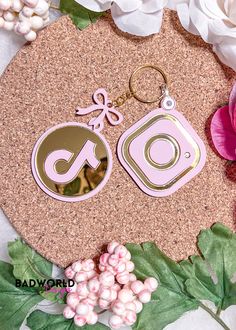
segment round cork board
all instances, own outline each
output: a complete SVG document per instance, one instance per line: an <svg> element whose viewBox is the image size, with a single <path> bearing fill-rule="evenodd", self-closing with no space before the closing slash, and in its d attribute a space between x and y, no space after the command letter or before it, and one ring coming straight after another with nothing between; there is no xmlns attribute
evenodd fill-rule
<svg viewBox="0 0 236 330"><path fill-rule="evenodd" d="M196 236L202 228L208 227L218 220L235 229L234 206L236 187L233 176L232 167L217 155L210 145L209 134L209 125L210 117L218 107L227 102L235 74L220 63L211 50L200 38L189 34L183 30L174 11L166 11L163 26L160 34L143 39L129 36L118 31L110 18L106 17L82 32L78 31L68 17L64 17L40 33L36 42L26 46L20 51L7 69L0 81L0 106L2 115L1 142L1 206L18 232L30 245L47 258L62 266L66 265L78 258L93 256L109 241L113 239L123 242L141 242L153 239L171 258L180 259L195 252ZM91 103L91 95L99 87L105 87L112 98L116 97L127 88L129 76L136 67L145 63L158 64L171 77L171 93L176 100L178 110L184 114L204 141L207 147L208 159L205 167L201 173L172 196L164 198L153 198L146 195L139 189L119 163L116 156L116 145L119 137L124 131L158 105L145 105L133 99L128 101L120 110L125 116L124 122L118 127L112 127L106 124L103 133L110 144L114 159L113 171L109 182L99 194L89 200L78 203L67 203L58 201L46 195L36 184L31 174L30 161L32 149L36 141L43 132L50 127L63 122L75 120L74 115L76 105L87 106ZM140 84L151 89L153 96L157 91L157 87L151 84L149 75L145 75ZM87 122L90 117L78 118L82 122Z"/></svg>

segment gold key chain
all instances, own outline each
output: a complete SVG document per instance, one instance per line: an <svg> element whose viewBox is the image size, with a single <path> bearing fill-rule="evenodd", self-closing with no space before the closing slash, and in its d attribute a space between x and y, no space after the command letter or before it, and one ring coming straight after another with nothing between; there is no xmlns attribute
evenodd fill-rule
<svg viewBox="0 0 236 330"><path fill-rule="evenodd" d="M94 104L86 108L77 108L76 115L86 115L100 110L99 115L91 119L87 125L76 122L63 123L50 128L40 137L35 146L32 155L32 169L33 175L39 187L51 197L63 201L72 202L83 201L97 194L106 184L110 176L112 168L112 154L108 144L101 132L104 126L105 117L113 127L123 122L123 116L117 109L132 97L143 103L154 103L161 100L161 108L155 109L128 129L121 137L118 143L117 151L120 162L139 187L146 193L156 197L169 195L174 192L200 172L205 162L206 154L204 144L188 122L180 113L175 110L175 101L169 95L167 78L164 72L156 66L147 64L139 67L132 74L129 81L129 90L113 101L110 100L105 89L99 88L93 95ZM138 73L142 70L151 68L160 73L164 79L164 83L161 87L162 93L155 100L146 100L139 96L134 87L134 82Z"/></svg>

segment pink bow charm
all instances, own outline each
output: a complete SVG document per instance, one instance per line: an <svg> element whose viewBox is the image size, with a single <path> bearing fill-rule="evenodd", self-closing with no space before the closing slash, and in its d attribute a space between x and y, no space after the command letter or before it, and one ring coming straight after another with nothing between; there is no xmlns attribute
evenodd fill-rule
<svg viewBox="0 0 236 330"><path fill-rule="evenodd" d="M112 106L109 105L111 105L111 101L109 100L108 95L105 89L101 88L97 90L96 90L92 97L95 104L92 105L86 108L83 108L77 107L76 112L76 114L80 116L89 114L95 111L101 111L99 115L97 117L93 117L89 122L87 125L92 126L93 130L97 131L101 131L104 127L104 119L106 118L111 125L115 126L119 124L123 121L123 115ZM99 96L102 96L103 100L103 102L99 101Z"/></svg>

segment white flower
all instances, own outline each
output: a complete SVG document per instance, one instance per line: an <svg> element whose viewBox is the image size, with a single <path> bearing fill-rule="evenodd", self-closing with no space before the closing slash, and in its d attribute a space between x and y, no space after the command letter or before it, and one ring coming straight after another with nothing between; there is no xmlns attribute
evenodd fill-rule
<svg viewBox="0 0 236 330"><path fill-rule="evenodd" d="M177 11L181 22L184 28L190 32L199 35L207 42L213 45L213 49L222 62L234 69L236 72L236 0L174 0L173 3L174 7Z"/></svg>
<svg viewBox="0 0 236 330"><path fill-rule="evenodd" d="M140 36L147 36L159 32L161 25L162 21L163 9L167 4L168 0L116 0L112 1L106 0L75 0L80 4L85 7L93 11L100 12L105 11L111 8L111 13L115 23L121 31L128 32L128 33Z"/></svg>

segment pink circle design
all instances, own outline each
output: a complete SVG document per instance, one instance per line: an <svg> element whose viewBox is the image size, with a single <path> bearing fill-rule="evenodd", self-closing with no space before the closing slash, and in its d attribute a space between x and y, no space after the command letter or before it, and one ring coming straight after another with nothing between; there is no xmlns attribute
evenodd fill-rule
<svg viewBox="0 0 236 330"><path fill-rule="evenodd" d="M173 158L175 154L175 151L173 146L169 141L160 139L153 142L150 148L150 156L151 158L155 163L163 165L169 163Z"/></svg>
<svg viewBox="0 0 236 330"><path fill-rule="evenodd" d="M36 164L36 160L38 149L41 144L46 137L53 132L58 129L69 126L74 126L88 128L86 129L91 130L87 125L75 122L66 122L68 123L59 124L48 129L38 140L35 145L33 149L31 160L31 164L32 172L34 178L39 187L49 196L61 201L68 202L78 202L83 201L90 198L94 196L101 191L108 181L111 174L113 162L112 157L112 153L109 145L103 135L98 132L92 131L103 143L106 149L109 161L108 160L108 165L105 176L101 182L96 188L84 195L71 197L71 196L60 195L53 192L47 188L40 178L38 173Z"/></svg>

